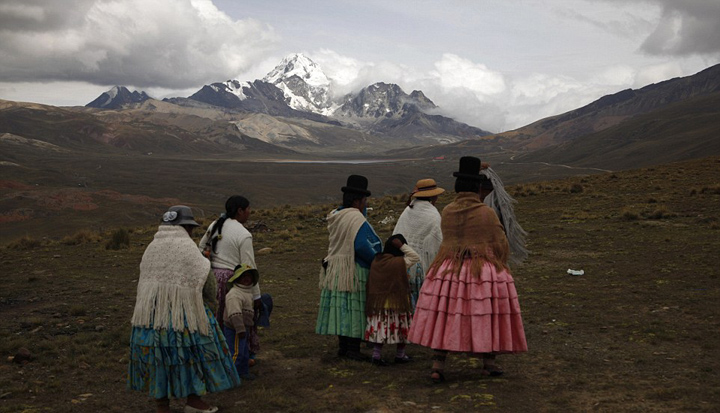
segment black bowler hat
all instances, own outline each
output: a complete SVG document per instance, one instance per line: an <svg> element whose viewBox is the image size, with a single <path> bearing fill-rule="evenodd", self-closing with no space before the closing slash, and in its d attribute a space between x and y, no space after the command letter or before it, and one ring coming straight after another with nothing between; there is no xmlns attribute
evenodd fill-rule
<svg viewBox="0 0 720 413"><path fill-rule="evenodd" d="M487 177L480 175L481 164L481 160L478 158L470 156L460 157L459 171L453 173L453 176L459 179L471 180L476 181L480 181Z"/></svg>
<svg viewBox="0 0 720 413"><path fill-rule="evenodd" d="M361 194L365 196L370 196L371 192L367 190L368 182L367 178L363 176L359 175L350 175L347 179L347 185L341 188L343 193L347 192Z"/></svg>

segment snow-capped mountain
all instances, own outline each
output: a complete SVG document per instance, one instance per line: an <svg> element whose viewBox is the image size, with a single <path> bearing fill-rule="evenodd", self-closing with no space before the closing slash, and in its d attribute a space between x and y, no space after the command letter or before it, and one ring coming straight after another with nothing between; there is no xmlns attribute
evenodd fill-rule
<svg viewBox="0 0 720 413"><path fill-rule="evenodd" d="M262 113L274 116L297 117L327 123L330 119L309 111L296 110L289 106L286 98L282 91L274 85L265 81L257 80L250 82L241 82L237 80L229 80L225 82L220 82L205 86L187 99L203 102L212 105L255 113Z"/></svg>
<svg viewBox="0 0 720 413"><path fill-rule="evenodd" d="M287 104L292 108L297 110L314 112L329 117L338 106L332 102L331 89L331 81L317 64L303 54L294 54L285 58L269 73L264 77L263 81L273 84L283 92Z"/></svg>
<svg viewBox="0 0 720 413"><path fill-rule="evenodd" d="M131 92L124 86L114 86L113 88L103 93L96 99L86 105L86 107L109 109L117 109L121 108L126 104L142 102L151 98L144 91L140 92L135 91Z"/></svg>
<svg viewBox="0 0 720 413"><path fill-rule="evenodd" d="M248 118L234 123L238 130L253 136L270 137L268 141L285 145L306 143L314 145L323 145L328 142L332 145L341 145L344 137L352 136L355 141L358 133L366 137L359 140L367 142L378 139L394 146L400 146L409 144L446 143L487 135L487 131L458 122L445 116L431 114L438 107L419 90L406 94L399 85L388 83L377 83L337 99L333 99L332 81L317 64L303 54L294 54L287 57L261 80L248 81L230 80L206 85L188 98L170 98L163 101L182 106L210 105L234 112L244 112L250 114L262 114L284 118L275 123L264 117ZM311 133L298 133L308 125L297 126L307 120L347 130L339 133L337 129L330 135L322 125ZM110 101L102 96L89 105ZM282 127L276 126L282 123L289 124Z"/></svg>
<svg viewBox="0 0 720 413"><path fill-rule="evenodd" d="M397 84L388 84L380 82L369 86L363 89L355 95L347 95L343 104L334 115L336 116L353 117L372 121L377 119L402 117L413 105L423 111L431 110L436 108L435 104L430 100L420 91L413 91L411 95L406 94Z"/></svg>

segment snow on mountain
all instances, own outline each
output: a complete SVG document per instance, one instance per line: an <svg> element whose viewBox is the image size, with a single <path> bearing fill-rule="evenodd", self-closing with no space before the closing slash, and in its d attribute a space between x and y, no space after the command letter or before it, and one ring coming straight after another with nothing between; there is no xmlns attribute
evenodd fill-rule
<svg viewBox="0 0 720 413"><path fill-rule="evenodd" d="M299 53L284 58L263 80L278 87L284 94L287 105L296 110L314 112L328 117L337 109L338 105L332 102L331 89L331 81L317 64L303 54Z"/></svg>
<svg viewBox="0 0 720 413"><path fill-rule="evenodd" d="M242 82L235 80L229 80L222 83L215 83L209 86L216 92L227 92L233 95L237 96L240 101L245 100L247 97L244 91L245 88L252 89L252 85L246 81Z"/></svg>
<svg viewBox="0 0 720 413"><path fill-rule="evenodd" d="M344 102L335 115L338 116L362 119L372 122L381 119L402 117L413 106L425 111L437 108L433 102L426 97L421 91L414 91L409 95L404 92L398 85L379 82L364 88L355 95L347 95Z"/></svg>

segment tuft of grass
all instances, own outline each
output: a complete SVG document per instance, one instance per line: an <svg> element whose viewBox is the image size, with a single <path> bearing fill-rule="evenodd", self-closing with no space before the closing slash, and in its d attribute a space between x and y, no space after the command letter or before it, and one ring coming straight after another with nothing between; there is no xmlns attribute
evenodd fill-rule
<svg viewBox="0 0 720 413"><path fill-rule="evenodd" d="M702 188L700 191L701 194L709 194L720 195L720 184L716 184L716 185L707 186Z"/></svg>
<svg viewBox="0 0 720 413"><path fill-rule="evenodd" d="M621 215L624 219L629 221L638 220L641 216L636 212L630 209L626 208L624 208L621 213Z"/></svg>
<svg viewBox="0 0 720 413"><path fill-rule="evenodd" d="M64 245L76 245L96 242L100 241L101 237L99 233L85 229L83 229L70 236L67 236L60 240L60 243Z"/></svg>
<svg viewBox="0 0 720 413"><path fill-rule="evenodd" d="M573 193L581 193L584 191L584 187L580 184L578 183L574 183L568 188L568 192Z"/></svg>
<svg viewBox="0 0 720 413"><path fill-rule="evenodd" d="M129 247L130 242L129 237L129 233L125 228L121 228L116 230L111 234L111 238L106 242L105 247L107 249L117 250Z"/></svg>
<svg viewBox="0 0 720 413"><path fill-rule="evenodd" d="M668 208L666 206L662 205L661 205L652 212L647 215L645 219L662 219L675 217L678 215L677 214L670 212Z"/></svg>
<svg viewBox="0 0 720 413"><path fill-rule="evenodd" d="M72 316L85 316L87 313L87 309L84 305L80 304L74 304L76 305L72 305L69 309L69 314Z"/></svg>
<svg viewBox="0 0 720 413"><path fill-rule="evenodd" d="M26 235L8 244L6 248L17 250L32 250L38 248L42 245L42 241Z"/></svg>

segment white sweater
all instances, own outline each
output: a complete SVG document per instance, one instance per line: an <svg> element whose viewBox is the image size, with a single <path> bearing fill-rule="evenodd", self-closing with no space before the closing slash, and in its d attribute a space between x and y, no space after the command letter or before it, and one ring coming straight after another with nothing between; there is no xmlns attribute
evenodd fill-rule
<svg viewBox="0 0 720 413"><path fill-rule="evenodd" d="M255 261L252 240L252 235L241 223L234 219L227 219L224 223L222 229L222 239L218 240L216 247L216 252L213 252L211 258L212 268L216 268L233 270L238 265L243 263L248 264L257 269ZM199 243L200 250L203 250L205 245L209 240L209 235L217 221L211 224ZM252 291L254 299L259 299L261 294L259 284L254 285Z"/></svg>

